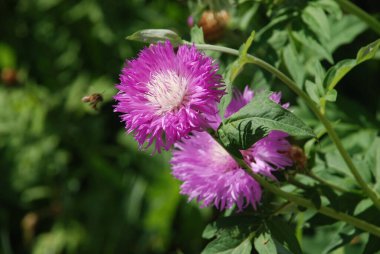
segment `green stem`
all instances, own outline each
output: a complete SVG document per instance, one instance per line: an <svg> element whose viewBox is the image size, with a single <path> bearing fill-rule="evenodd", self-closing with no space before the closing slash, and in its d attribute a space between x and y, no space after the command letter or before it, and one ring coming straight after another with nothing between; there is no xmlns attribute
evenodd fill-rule
<svg viewBox="0 0 380 254"><path fill-rule="evenodd" d="M347 192L351 192L360 195L361 193L357 191L347 190L329 182L316 175L312 172L310 171L305 175L321 183L322 184L327 186L340 192L344 192L343 193Z"/></svg>
<svg viewBox="0 0 380 254"><path fill-rule="evenodd" d="M357 16L358 17L364 22L373 30L378 34L380 35L380 22L376 19L370 15L354 4L347 0L336 0L336 2L340 5L342 9Z"/></svg>
<svg viewBox="0 0 380 254"><path fill-rule="evenodd" d="M359 173L347 152L343 146L337 134L328 120L319 110L315 103L310 99L308 95L297 86L294 81L289 78L282 72L266 62L252 55L247 54L247 62L254 64L266 70L274 75L284 83L295 93L303 99L308 106L318 118L322 123L325 127L327 132L337 148L354 177L363 190L366 194L372 201L376 207L380 210L380 200L377 195L367 184L363 179ZM233 55L239 56L239 51L237 50L225 47L206 44L194 44L198 49L206 50L210 50L222 52L227 53ZM194 45L188 42L183 42L186 44Z"/></svg>
<svg viewBox="0 0 380 254"><path fill-rule="evenodd" d="M365 221L356 218L345 213L340 212L335 210L328 207L321 206L320 208L316 208L314 204L310 201L299 196L286 192L265 180L263 177L253 172L244 161L235 157L235 159L244 170L262 186L276 195L294 203L300 206L317 210L320 213L340 221L343 221L372 234L380 238L380 227L378 227Z"/></svg>

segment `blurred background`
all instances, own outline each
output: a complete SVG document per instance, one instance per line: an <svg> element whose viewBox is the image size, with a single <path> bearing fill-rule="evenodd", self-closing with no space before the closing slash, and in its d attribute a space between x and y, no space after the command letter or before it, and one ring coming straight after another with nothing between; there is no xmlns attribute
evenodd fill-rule
<svg viewBox="0 0 380 254"><path fill-rule="evenodd" d="M29 253L199 253L207 242L200 237L205 225L218 214L213 209L199 209L195 203L187 203L186 198L179 196L179 183L171 177L168 161L171 155L167 153L151 156L151 151L138 151L136 143L131 136L127 136L117 115L113 113L113 96L116 92L114 84L118 83L118 75L126 58L134 58L143 45L139 43L126 41L125 37L140 29L153 28L163 28L172 29L185 38L189 38L188 16L193 15L197 23L205 6L196 1L134 0L123 1L117 0L104 1L98 0L0 0L0 67L1 71L0 92L0 254ZM258 7L262 12L249 8L254 1L237 1L238 5L228 5L228 17L221 17L225 22L226 30L218 36L218 30L207 39L212 42L221 42L236 49L247 38L251 30L260 28L270 21L265 5ZM364 69L378 70L378 61L374 63L365 63L354 71L345 91L346 96L356 100L376 117L380 105L378 99L379 92L378 78L363 77L360 73ZM352 37L360 36L334 53L334 58L354 57L358 48L377 38L362 24ZM372 14L380 11L379 4L369 0L356 2ZM91 104L92 97L81 98L98 93L104 100L96 105ZM265 48L257 53L269 61L275 61ZM367 82L367 89L357 89L364 78ZM286 100L295 101L290 94L285 92ZM253 76L248 72L241 79ZM265 4L276 2L267 0Z"/></svg>

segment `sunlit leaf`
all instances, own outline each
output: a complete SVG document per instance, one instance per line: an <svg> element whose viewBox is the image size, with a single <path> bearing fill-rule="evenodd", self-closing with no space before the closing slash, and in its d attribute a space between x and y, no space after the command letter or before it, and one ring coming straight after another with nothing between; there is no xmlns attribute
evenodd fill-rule
<svg viewBox="0 0 380 254"><path fill-rule="evenodd" d="M255 248L258 253L261 254L270 254L277 253L275 244L273 240L270 235L270 234L265 233L261 233L259 237L255 238L254 243Z"/></svg>
<svg viewBox="0 0 380 254"><path fill-rule="evenodd" d="M359 64L365 61L372 59L375 55L377 51L380 46L380 39L360 49L355 60L353 59L349 59L343 60L338 63L329 69L324 80L324 86L330 90L334 88L343 77L353 68Z"/></svg>
<svg viewBox="0 0 380 254"><path fill-rule="evenodd" d="M255 95L252 101L236 113L231 116L220 125L218 129L218 134L221 141L228 150L238 155L238 150L242 149L246 149L252 146L257 141L265 136L272 130L278 130L286 132L292 136L303 138L311 137L315 136L312 130L292 113L269 99L270 92L263 92Z"/></svg>
<svg viewBox="0 0 380 254"><path fill-rule="evenodd" d="M174 32L170 30L164 29L145 29L136 32L131 35L126 37L126 39L136 41L147 43L152 43L163 42L168 40L175 46L176 46L182 43L182 40L180 36Z"/></svg>

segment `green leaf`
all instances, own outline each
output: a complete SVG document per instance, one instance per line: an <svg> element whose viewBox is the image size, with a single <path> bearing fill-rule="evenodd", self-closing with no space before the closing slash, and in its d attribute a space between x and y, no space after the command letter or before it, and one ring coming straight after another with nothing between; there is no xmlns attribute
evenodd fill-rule
<svg viewBox="0 0 380 254"><path fill-rule="evenodd" d="M331 30L331 34L333 35L329 41L328 40L327 47L330 52L334 52L340 46L351 42L361 33L368 27L364 22L354 15L344 15L341 19L337 20L333 20L330 22Z"/></svg>
<svg viewBox="0 0 380 254"><path fill-rule="evenodd" d="M356 229L351 226L347 225L344 226L339 228L336 233L334 239L333 237L330 243L323 251L323 253L330 253L337 249L350 243L353 238L359 234L359 233Z"/></svg>
<svg viewBox="0 0 380 254"><path fill-rule="evenodd" d="M356 60L350 59L346 59L339 62L328 70L324 80L323 82L325 87L330 90L331 89L333 89L336 85L352 68L356 66Z"/></svg>
<svg viewBox="0 0 380 254"><path fill-rule="evenodd" d="M302 250L298 241L295 235L294 229L286 222L276 216L269 221L268 220L267 225L271 233L272 238L279 242L280 244L284 245L293 253L297 254L302 253Z"/></svg>
<svg viewBox="0 0 380 254"><path fill-rule="evenodd" d="M277 253L276 248L276 246L273 240L270 235L266 233L262 233L259 237L254 240L254 244L256 251L260 254L270 254Z"/></svg>
<svg viewBox="0 0 380 254"><path fill-rule="evenodd" d="M337 18L341 18L342 14L342 11L338 3L333 0L318 0L310 3L314 6L323 8L327 13L328 13L335 16Z"/></svg>
<svg viewBox="0 0 380 254"><path fill-rule="evenodd" d="M237 239L231 238L227 236L223 236L209 243L206 247L201 253L204 254L250 254L252 249L251 238L252 237L248 237L243 239Z"/></svg>
<svg viewBox="0 0 380 254"><path fill-rule="evenodd" d="M232 254L251 254L252 247L251 238L249 237L245 240L230 253Z"/></svg>
<svg viewBox="0 0 380 254"><path fill-rule="evenodd" d="M239 55L238 59L233 62L232 64L228 65L227 70L225 73L224 77L226 89L226 94L222 97L221 102L219 105L219 110L221 118L224 119L224 115L226 109L230 103L233 95L232 83L234 80L243 69L245 64L247 63L247 57L248 51L254 39L255 33L256 32L252 31L250 36L244 44L240 47L239 51Z"/></svg>
<svg viewBox="0 0 380 254"><path fill-rule="evenodd" d="M318 105L320 102L320 96L317 85L312 82L308 80L306 80L305 84L305 88L307 93L313 101L317 103Z"/></svg>
<svg viewBox="0 0 380 254"><path fill-rule="evenodd" d="M252 146L255 142L259 140L273 130L278 130L286 132L292 136L306 138L315 137L315 136L312 130L298 118L289 111L283 108L269 99L270 92L263 92L255 95L252 101L240 110L222 122L218 129L218 135L223 145L232 153L239 156L239 149L247 149Z"/></svg>
<svg viewBox="0 0 380 254"><path fill-rule="evenodd" d="M305 73L302 62L300 60L295 49L295 46L291 43L284 48L283 52L283 56L284 62L291 76L295 81L298 86L302 88L303 82L305 75Z"/></svg>
<svg viewBox="0 0 380 254"><path fill-rule="evenodd" d="M330 90L329 90L324 97L325 97L326 100L331 102L335 102L337 97L337 91L334 89Z"/></svg>
<svg viewBox="0 0 380 254"><path fill-rule="evenodd" d="M221 100L218 106L219 112L221 119L224 119L225 112L232 99L233 95L233 89L232 84L229 80L228 78L223 79L226 81L224 82L225 88L225 94L221 99ZM223 76L228 76L229 70L227 70L227 73Z"/></svg>
<svg viewBox="0 0 380 254"><path fill-rule="evenodd" d="M318 35L318 36L327 40L330 39L330 27L329 22L325 13L323 9L317 6L309 5L302 12L302 18L303 20L314 33Z"/></svg>
<svg viewBox="0 0 380 254"><path fill-rule="evenodd" d="M202 253L205 254L214 253L233 254L244 253L248 254L251 253L252 246L251 243L252 233L258 226L261 222L261 219L251 216L232 216L221 218L207 226L203 233L203 237L210 238L216 236L217 238L208 244Z"/></svg>
<svg viewBox="0 0 380 254"><path fill-rule="evenodd" d="M196 25L194 26L193 26L190 32L191 38L191 42L199 44L203 44L205 43L204 38L203 29Z"/></svg>
<svg viewBox="0 0 380 254"><path fill-rule="evenodd" d="M182 41L181 37L174 32L170 30L164 29L146 29L135 32L131 35L126 37L126 39L134 41L137 41L147 43L152 43L163 42L168 40L174 45L172 46L176 46L181 45Z"/></svg>
<svg viewBox="0 0 380 254"><path fill-rule="evenodd" d="M374 57L377 51L380 46L380 39L366 46L361 48L358 53L356 59L346 59L341 61L329 69L327 73L323 82L325 87L329 90L332 90L345 75L353 68L359 64L365 61L369 60Z"/></svg>
<svg viewBox="0 0 380 254"><path fill-rule="evenodd" d="M331 54L325 46L320 44L311 34L304 30L299 30L301 31L293 31L292 34L303 46L311 51L317 56L318 56L318 59L325 59L329 62L332 63L334 62Z"/></svg>
<svg viewBox="0 0 380 254"><path fill-rule="evenodd" d="M257 217L251 216L232 216L228 217L223 217L207 225L202 235L204 238L208 239L217 236L217 237L228 234L235 237L241 235L247 236L253 229L258 227L261 223L261 219Z"/></svg>
<svg viewBox="0 0 380 254"><path fill-rule="evenodd" d="M359 64L365 61L372 59L375 55L380 46L380 39L379 39L375 41L366 46L361 48L356 56L357 64Z"/></svg>
<svg viewBox="0 0 380 254"><path fill-rule="evenodd" d="M247 57L248 51L253 41L255 36L255 32L253 31L252 30L251 34L245 43L240 47L239 52L239 56L237 60L231 65L231 68L229 74L226 78L232 83L233 81L243 69L244 66L247 62Z"/></svg>

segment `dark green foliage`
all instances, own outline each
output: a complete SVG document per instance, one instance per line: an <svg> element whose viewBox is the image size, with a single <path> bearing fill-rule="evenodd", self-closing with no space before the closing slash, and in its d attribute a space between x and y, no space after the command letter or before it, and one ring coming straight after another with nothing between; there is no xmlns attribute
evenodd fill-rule
<svg viewBox="0 0 380 254"><path fill-rule="evenodd" d="M197 43L204 43L202 30L197 27L187 28L186 19L190 12L197 19L207 4L192 0L186 9L186 1L147 1L53 0L23 1L0 1L1 32L0 45L0 253L202 253L308 253L360 253L367 254L380 252L379 238L316 212L323 205L380 227L379 212L365 196L321 123L299 99L269 72L247 63L247 54L258 56L285 73L304 91L330 121L364 180L376 191L380 193L380 136L379 39L360 18L341 9L336 0L296 0L230 1L217 1L229 12L231 19L220 44L239 50L239 57L206 51L215 58L225 79L226 94L219 106L222 118L232 96L232 89L248 85L255 90L255 99L240 111L224 120L218 130L218 135L224 146L232 153L239 156L239 149L246 149L273 129L285 131L292 135L291 142L304 148L307 159L306 169L291 168L279 173L276 186L314 202L315 210L288 203L264 190L262 203L257 211L250 209L240 214L231 209L223 218L217 210L199 208L196 203L188 203L179 193L179 184L170 174L169 165L170 153L151 156L151 151L139 151L132 135L127 136L112 106L119 72L126 58L133 58L144 45L124 38L152 43L169 39L176 45L183 39ZM283 92L283 102L292 102L287 111L268 99L268 89ZM80 99L98 92L103 98L96 111ZM376 1L354 1L363 7L374 6ZM325 181L309 178L308 171Z"/></svg>

